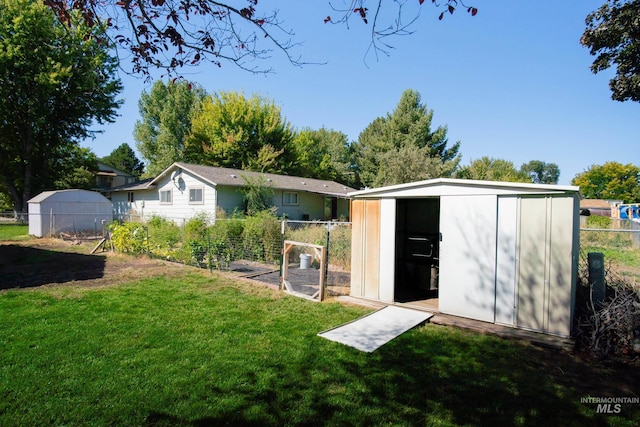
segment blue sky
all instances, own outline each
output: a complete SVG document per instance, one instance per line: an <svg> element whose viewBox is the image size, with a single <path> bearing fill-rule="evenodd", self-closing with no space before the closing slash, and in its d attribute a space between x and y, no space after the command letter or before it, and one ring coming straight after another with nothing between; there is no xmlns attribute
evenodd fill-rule
<svg viewBox="0 0 640 427"><path fill-rule="evenodd" d="M283 117L296 128L328 128L343 132L353 141L375 118L392 112L405 89L417 90L428 108L434 111L432 126L447 125L449 142L461 141L462 165L486 155L511 161L518 167L533 159L556 163L561 171L560 184L569 184L572 178L592 165L612 161L640 165L640 103L612 101L608 85L612 72L593 75L588 68L593 59L579 41L587 14L600 6L604 0L530 0L466 0L480 10L474 18L461 9L439 22L437 10L427 0L421 8L414 34L390 40L394 47L389 56L366 56L369 28L354 18L348 27L322 23L325 16L334 14L326 0L286 0L272 3L280 7L279 16L295 33L293 40L304 43L292 51L305 61L326 64L295 67L277 52L264 66L274 68L273 75L253 75L227 63L223 67L201 66L184 70L182 74L186 79L198 82L210 93L221 91L242 91L248 96L256 94L272 99L282 110ZM96 138L82 143L102 158L125 141L135 150L135 142L132 135L134 124L140 118L137 105L141 92L151 87L144 80L121 74L125 89L121 96L125 101L115 123L105 126ZM261 0L260 7L268 7L268 0Z"/></svg>

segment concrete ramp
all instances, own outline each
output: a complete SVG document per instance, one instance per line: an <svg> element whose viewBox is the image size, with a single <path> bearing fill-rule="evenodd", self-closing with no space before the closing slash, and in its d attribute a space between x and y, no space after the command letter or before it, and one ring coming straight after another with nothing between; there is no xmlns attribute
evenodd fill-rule
<svg viewBox="0 0 640 427"><path fill-rule="evenodd" d="M434 314L426 312L393 306L387 306L361 318L329 330L319 333L318 336L353 347L364 352L372 352L396 337L431 318Z"/></svg>

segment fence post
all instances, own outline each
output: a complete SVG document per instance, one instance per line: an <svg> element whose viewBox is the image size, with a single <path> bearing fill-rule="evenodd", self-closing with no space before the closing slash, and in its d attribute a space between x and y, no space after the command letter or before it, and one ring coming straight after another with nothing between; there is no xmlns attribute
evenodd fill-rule
<svg viewBox="0 0 640 427"><path fill-rule="evenodd" d="M331 222L327 222L326 244L326 250L325 248L326 253L324 266L321 267L324 269L325 282L325 286L324 289L326 289L326 286L328 279L330 250L330 242L331 226ZM322 301L323 300L325 295L321 295L320 301Z"/></svg>
<svg viewBox="0 0 640 427"><path fill-rule="evenodd" d="M146 250L147 254L149 257L151 256L149 242L149 230L148 226L145 226L146 238Z"/></svg>
<svg viewBox="0 0 640 427"><path fill-rule="evenodd" d="M284 252L285 250L284 245L285 237L286 219L281 220L281 254L280 258L279 281L279 289L282 290L283 282L283 272Z"/></svg>
<svg viewBox="0 0 640 427"><path fill-rule="evenodd" d="M208 231L207 232L207 245L208 263L208 267L211 274L212 272L212 263L211 246L210 235Z"/></svg>

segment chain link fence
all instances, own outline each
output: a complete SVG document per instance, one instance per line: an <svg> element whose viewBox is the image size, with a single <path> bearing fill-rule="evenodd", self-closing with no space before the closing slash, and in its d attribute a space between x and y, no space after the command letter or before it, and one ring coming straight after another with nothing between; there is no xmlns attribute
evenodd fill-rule
<svg viewBox="0 0 640 427"><path fill-rule="evenodd" d="M580 244L581 248L595 248L599 247L621 249L640 249L640 223L630 220L611 219L610 221L601 221L593 226L587 223L580 229Z"/></svg>
<svg viewBox="0 0 640 427"><path fill-rule="evenodd" d="M159 217L143 218L129 215L119 218L119 225L111 228L109 245L122 252L145 253L151 256L199 267L230 272L239 276L265 282L278 287L281 281L284 240L303 243L289 254L290 263L288 267L293 285L300 293L310 295L317 293L321 269L325 272L325 292L330 295L345 295L349 293L350 271L351 224L346 222L326 222L292 221L283 220L265 214L252 217L210 220L205 216L197 216L188 220ZM305 244L326 246L327 250L327 261L321 266L315 256L307 266L304 262L311 253Z"/></svg>

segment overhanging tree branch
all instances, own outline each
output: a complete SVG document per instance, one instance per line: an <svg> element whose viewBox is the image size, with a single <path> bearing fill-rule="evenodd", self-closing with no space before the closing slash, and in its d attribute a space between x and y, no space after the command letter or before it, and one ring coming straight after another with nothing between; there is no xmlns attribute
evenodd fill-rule
<svg viewBox="0 0 640 427"><path fill-rule="evenodd" d="M45 4L52 9L60 22L70 26L72 13L79 12L87 26L103 26L102 36L120 51L125 50L129 53L133 72L149 76L152 69L161 69L170 75L176 75L181 68L207 62L220 66L227 62L232 63L242 69L254 73L268 73L272 71L271 67L263 65L276 53L282 54L291 64L299 66L305 64L300 57L292 53L294 47L300 46L291 39L296 35L279 20L277 10L266 13L258 6L258 0L242 0L244 7L212 0L44 0ZM425 0L345 0L340 8L328 3L332 10L341 14L335 21L330 17L325 18L325 22L349 25L350 16L356 15L367 25L369 16L369 4L374 11L371 27L371 42L368 50L388 55L392 45L384 39L396 35L408 35L419 14L415 12L406 20L402 6L411 1L419 8ZM439 20L460 8L466 8L468 13L475 16L477 8L467 6L460 0L431 1L440 11ZM388 26L383 21L383 6L388 4L398 9Z"/></svg>

